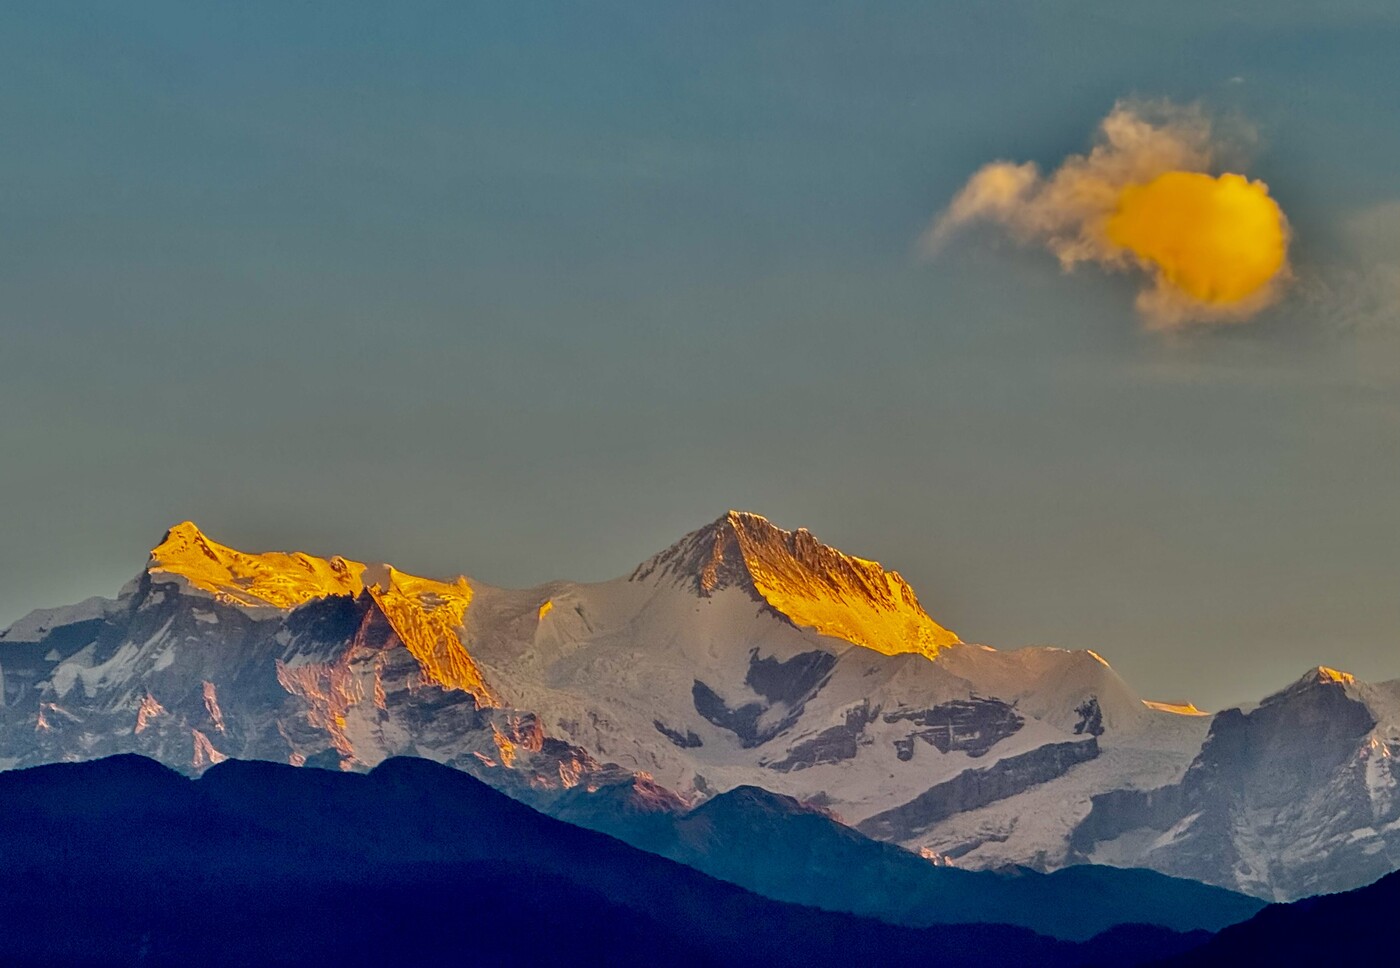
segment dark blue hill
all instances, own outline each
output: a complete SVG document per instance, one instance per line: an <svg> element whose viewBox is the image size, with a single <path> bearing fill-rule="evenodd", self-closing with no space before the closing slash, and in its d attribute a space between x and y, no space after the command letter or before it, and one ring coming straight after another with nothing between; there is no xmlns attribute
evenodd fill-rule
<svg viewBox="0 0 1400 968"><path fill-rule="evenodd" d="M422 760L391 759L365 776L250 762L225 762L193 781L139 757L124 757L0 773L0 962L9 965L200 965L629 964L801 966L868 964L896 966L1121 964L1174 954L1204 939L1151 928L1123 928L1084 946L1053 940L1016 927L954 924L919 930L772 901L599 834L542 815L460 772Z"/></svg>
<svg viewBox="0 0 1400 968"><path fill-rule="evenodd" d="M1400 873L1390 874L1370 885L1347 892L1306 898L1295 902L1270 905L1248 921L1226 928L1199 949L1161 964L1175 966L1215 966L1268 965L1273 966L1392 965L1400 963L1400 945L1392 935L1396 913L1400 908Z"/></svg>
<svg viewBox="0 0 1400 968"><path fill-rule="evenodd" d="M767 897L917 927L959 923L1008 923L1067 940L1085 940L1120 924L1154 924L1180 931L1216 930L1246 919L1265 907L1263 901L1216 887L1141 869L1077 866L1046 874L1021 868L1004 871L972 871L937 866L898 846L875 840L792 798L747 785L721 794L688 812L676 812L626 784L593 793L575 789L551 810L555 816L611 835Z"/></svg>

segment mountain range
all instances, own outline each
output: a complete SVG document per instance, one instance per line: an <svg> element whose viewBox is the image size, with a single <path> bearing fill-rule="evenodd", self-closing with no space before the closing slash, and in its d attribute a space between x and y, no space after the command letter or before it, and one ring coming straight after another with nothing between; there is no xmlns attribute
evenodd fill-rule
<svg viewBox="0 0 1400 968"><path fill-rule="evenodd" d="M1003 651L964 641L933 618L900 575L747 513L729 512L612 581L501 589L463 577L443 582L339 557L234 551L185 522L171 529L118 597L33 612L0 634L0 766L8 769L136 752L192 774L232 758L361 772L394 757L420 757L460 769L533 806L780 898L856 912L866 891L840 885L839 869L793 847L781 868L742 867L743 849L704 850L707 829L763 829L755 814L784 816L782 831L821 829L825 852L852 836L869 859L883 842L903 848L869 869L997 871L1003 885L1053 878L1143 877L1141 871L1085 875L1080 866L1141 868L1274 901L1358 887L1400 866L1400 811L1392 746L1400 740L1400 683L1369 684L1321 667L1253 707L1206 714L1187 704L1145 701L1096 652L1043 648ZM933 923L917 903L897 915L892 896L878 906L901 924ZM1103 925L1084 918L1059 936L1084 937Z"/></svg>

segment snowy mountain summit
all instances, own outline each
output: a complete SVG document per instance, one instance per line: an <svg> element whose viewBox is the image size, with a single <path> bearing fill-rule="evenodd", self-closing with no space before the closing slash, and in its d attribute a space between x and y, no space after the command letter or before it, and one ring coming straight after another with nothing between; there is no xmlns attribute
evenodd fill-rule
<svg viewBox="0 0 1400 968"><path fill-rule="evenodd" d="M1096 652L1041 648L1004 652L964 642L930 616L902 576L751 514L732 510L612 581L501 589L463 577L444 582L350 559L281 552L245 553L214 542L188 521L171 528L118 598L33 613L0 634L0 766L10 767L136 751L193 772L231 756L362 771L396 754L426 757L463 769L547 809L597 791L596 804L627 803L627 809L680 810L738 786L760 787L820 806L865 833L968 868L1025 864L1047 870L1085 860L1148 866L1272 897L1319 884L1353 886L1316 854L1298 855L1298 873L1261 875L1249 847L1278 815L1243 812L1218 799L1234 775L1265 775L1295 747L1318 767L1301 779L1321 790L1358 775L1376 822L1375 842L1388 845L1392 774L1376 743L1388 744L1390 690L1337 679L1317 686L1355 692L1355 728L1305 729L1306 717L1268 713L1297 703L1287 691L1252 712L1204 716L1188 704L1144 703ZM1333 848L1357 827L1358 806L1334 824ZM1329 801L1321 792L1306 820L1316 826Z"/></svg>
<svg viewBox="0 0 1400 968"><path fill-rule="evenodd" d="M631 581L670 580L707 598L726 588L742 588L793 624L887 654L914 652L933 659L941 648L959 643L957 635L934 622L920 605L913 590L898 573L885 571L878 562L852 557L820 543L806 528L791 532L776 527L760 515L730 510L727 514L640 565L631 576Z"/></svg>
<svg viewBox="0 0 1400 968"><path fill-rule="evenodd" d="M207 538L192 521L186 521L171 528L151 553L145 573L157 581L170 577L194 594L204 593L223 603L250 608L265 607L288 609L331 595L356 595L362 591L365 565L336 557L326 560L303 554L269 553L249 555L221 545Z"/></svg>

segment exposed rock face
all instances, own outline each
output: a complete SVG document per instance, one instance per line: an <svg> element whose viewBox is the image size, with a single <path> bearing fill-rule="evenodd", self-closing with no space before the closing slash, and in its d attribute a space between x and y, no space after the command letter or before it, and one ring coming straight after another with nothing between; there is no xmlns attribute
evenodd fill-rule
<svg viewBox="0 0 1400 968"><path fill-rule="evenodd" d="M837 660L833 654L819 651L803 653L786 660L758 656L758 649L750 651L750 665L743 684L762 699L732 709L710 686L697 679L691 688L695 710L709 722L738 736L745 748L760 746L791 727L801 717L805 703L825 682Z"/></svg>
<svg viewBox="0 0 1400 968"><path fill-rule="evenodd" d="M760 729L759 720L770 707L758 702L751 702L732 709L708 685L696 679L691 689L695 710L710 723L737 736L744 747L749 748L760 745L791 725L795 718L790 715L777 720Z"/></svg>
<svg viewBox="0 0 1400 968"><path fill-rule="evenodd" d="M902 710L883 716L885 723L909 722L921 728L898 743L909 744L901 748L900 759L912 759L912 740L919 739L942 752L961 751L972 757L982 756L1002 740L1012 735L1022 727L1024 719L1015 713L1013 707L997 700L975 698L965 701L954 701L924 710Z"/></svg>
<svg viewBox="0 0 1400 968"><path fill-rule="evenodd" d="M703 745L703 741L692 730L684 733L669 727L659 719L652 721L655 728L675 745L683 749L690 749L697 748Z"/></svg>
<svg viewBox="0 0 1400 968"><path fill-rule="evenodd" d="M865 727L874 721L878 713L866 703L846 711L844 723L823 730L814 737L797 743L782 760L765 764L771 770L787 772L854 759L858 754L860 745L870 742L865 736Z"/></svg>
<svg viewBox="0 0 1400 968"><path fill-rule="evenodd" d="M1075 724L1074 731L1076 735L1084 734L1098 737L1104 733L1103 716L1096 697L1090 697L1078 706L1075 711L1080 717L1079 721Z"/></svg>
<svg viewBox="0 0 1400 968"><path fill-rule="evenodd" d="M1368 687L1332 670L1317 669L1250 712L1230 709L1215 716L1206 744L1178 784L1150 791L1111 791L1094 796L1090 813L1072 834L1072 847L1080 858L1116 860L1125 846L1154 868L1270 898L1283 899L1359 886L1391 870L1400 851L1400 765L1391 754L1391 743L1400 733L1393 685Z"/></svg>

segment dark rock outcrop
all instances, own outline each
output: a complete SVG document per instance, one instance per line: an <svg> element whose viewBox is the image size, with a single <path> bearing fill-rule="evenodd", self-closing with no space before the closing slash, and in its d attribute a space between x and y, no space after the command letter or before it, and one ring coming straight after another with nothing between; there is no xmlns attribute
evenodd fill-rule
<svg viewBox="0 0 1400 968"><path fill-rule="evenodd" d="M738 736L745 749L760 746L790 728L801 717L806 702L826 683L836 662L835 655L819 651L802 653L785 660L759 656L757 648L751 650L745 685L765 700L731 707L707 684L697 679L693 682L692 695L696 711L709 722ZM777 712L763 725L759 721L776 708Z"/></svg>
<svg viewBox="0 0 1400 968"><path fill-rule="evenodd" d="M1058 777L1077 764L1093 759L1099 755L1097 741L1092 738L1086 741L1048 744L1021 754L1003 759L987 767L968 770L932 787L907 803L869 818L856 826L861 832L878 839L900 841L912 839L937 823L957 813L977 808L1018 794L1034 786Z"/></svg>
<svg viewBox="0 0 1400 968"><path fill-rule="evenodd" d="M1074 728L1074 734L1079 735L1091 735L1097 737L1104 733L1103 715L1097 697L1090 696L1074 710L1080 717Z"/></svg>
<svg viewBox="0 0 1400 968"><path fill-rule="evenodd" d="M681 749L698 748L703 746L703 742L699 736L691 730L683 732L668 726L660 720L653 720L653 724L658 731L675 745Z"/></svg>
<svg viewBox="0 0 1400 968"><path fill-rule="evenodd" d="M1369 738L1377 721L1347 676L1320 668L1247 713L1235 708L1217 714L1203 748L1178 784L1151 791L1115 791L1092 796L1090 812L1071 834L1073 857L1092 859L1099 845L1130 834L1148 843L1143 860L1158 870L1266 897L1287 898L1356 887L1393 870L1392 856L1400 847L1400 834L1390 828L1400 817L1400 802L1384 792L1400 782L1400 764Z"/></svg>
<svg viewBox="0 0 1400 968"><path fill-rule="evenodd" d="M982 756L996 744L1020 730L1025 722L1010 705L995 699L974 698L945 703L925 710L900 710L883 715L884 722L891 724L906 721L920 728L909 735L904 746L895 745L902 760L909 760L913 754L913 739L919 739L941 752L960 751L974 757Z"/></svg>
<svg viewBox="0 0 1400 968"><path fill-rule="evenodd" d="M789 772L823 764L836 763L854 758L863 740L865 727L874 721L877 712L866 703L846 711L844 723L821 731L817 735L794 746L787 757L775 762L764 764L770 769L781 772Z"/></svg>

